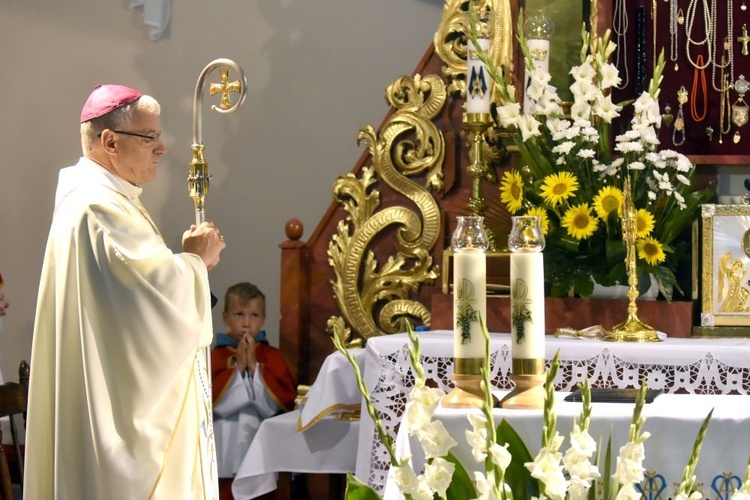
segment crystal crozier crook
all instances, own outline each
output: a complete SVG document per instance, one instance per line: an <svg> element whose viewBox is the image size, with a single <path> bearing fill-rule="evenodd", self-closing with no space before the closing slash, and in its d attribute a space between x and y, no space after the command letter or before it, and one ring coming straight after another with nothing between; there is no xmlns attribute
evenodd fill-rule
<svg viewBox="0 0 750 500"><path fill-rule="evenodd" d="M193 106L193 140L192 149L193 157L189 168L188 183L189 193L195 204L195 222L197 226L205 221L205 200L209 191L210 176L208 172L208 165L204 158L202 136L202 101L205 83L210 73L218 67L221 79L219 83L210 83L209 88L210 95L221 94L220 106L211 105L211 109L223 114L231 113L237 110L243 103L246 97L247 81L244 71L237 63L229 59L221 58L213 61L206 66L201 73L196 84ZM233 82L229 82L229 72L231 68L241 76ZM240 96L238 101L232 106L230 93L238 93Z"/></svg>

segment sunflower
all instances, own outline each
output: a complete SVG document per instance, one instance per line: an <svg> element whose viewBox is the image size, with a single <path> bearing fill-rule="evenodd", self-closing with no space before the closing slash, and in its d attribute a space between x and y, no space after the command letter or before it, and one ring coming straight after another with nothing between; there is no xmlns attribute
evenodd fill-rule
<svg viewBox="0 0 750 500"><path fill-rule="evenodd" d="M659 241L651 237L648 237L639 239L637 243L638 257L644 260L651 265L656 265L665 261L666 257L663 246Z"/></svg>
<svg viewBox="0 0 750 500"><path fill-rule="evenodd" d="M562 219L561 225L566 228L569 235L579 240L588 238L594 233L597 227L597 219L593 216L592 209L587 202L574 206L567 210Z"/></svg>
<svg viewBox="0 0 750 500"><path fill-rule="evenodd" d="M503 175L500 187L501 201L507 204L507 208L510 213L515 213L521 208L523 199L523 187L522 180L519 173L514 170L512 171L506 171Z"/></svg>
<svg viewBox="0 0 750 500"><path fill-rule="evenodd" d="M619 188L611 186L606 186L600 190L593 200L595 209L599 218L606 221L610 213L616 210L619 216L622 214L623 193Z"/></svg>
<svg viewBox="0 0 750 500"><path fill-rule="evenodd" d="M578 188L578 180L572 173L565 171L545 176L541 190L544 200L554 206L560 204L561 202L574 195Z"/></svg>
<svg viewBox="0 0 750 500"><path fill-rule="evenodd" d="M653 230L655 226L655 218L650 212L645 209L638 209L636 213L636 229L638 238L642 238L648 236Z"/></svg>
<svg viewBox="0 0 750 500"><path fill-rule="evenodd" d="M525 216L536 216L540 217L540 224L543 235L548 235L549 225L549 220L547 212L543 207L533 207L526 212Z"/></svg>

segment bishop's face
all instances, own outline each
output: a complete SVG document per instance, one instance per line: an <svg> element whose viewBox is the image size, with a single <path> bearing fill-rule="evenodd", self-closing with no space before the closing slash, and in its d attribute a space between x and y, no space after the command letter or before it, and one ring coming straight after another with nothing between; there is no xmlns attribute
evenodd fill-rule
<svg viewBox="0 0 750 500"><path fill-rule="evenodd" d="M112 163L116 174L122 178L136 185L141 185L155 178L161 156L166 153L166 148L160 136L161 131L160 127L159 116L151 112L139 110L135 112L130 124L119 132L114 132L116 144L116 153L112 159Z"/></svg>

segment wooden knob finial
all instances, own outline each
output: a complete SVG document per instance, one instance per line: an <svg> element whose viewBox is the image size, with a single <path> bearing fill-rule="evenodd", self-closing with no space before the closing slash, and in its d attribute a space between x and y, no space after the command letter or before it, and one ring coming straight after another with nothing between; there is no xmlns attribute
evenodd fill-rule
<svg viewBox="0 0 750 500"><path fill-rule="evenodd" d="M304 227L301 221L295 218L291 218L286 224L285 229L285 233L288 239L295 241L299 240L303 236Z"/></svg>

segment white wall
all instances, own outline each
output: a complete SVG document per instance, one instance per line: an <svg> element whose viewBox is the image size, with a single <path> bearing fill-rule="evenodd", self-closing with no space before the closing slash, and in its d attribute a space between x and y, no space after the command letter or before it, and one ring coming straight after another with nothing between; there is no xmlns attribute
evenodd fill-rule
<svg viewBox="0 0 750 500"><path fill-rule="evenodd" d="M76 162L80 154L78 119L82 105L95 83L128 84L156 97L162 104L163 137L169 150L156 180L146 186L144 200L172 249L179 250L179 237L193 219L193 202L187 195L186 175L191 157L193 92L199 72L215 57L233 58L245 69L249 80L247 102L236 113L224 116L210 111L208 105L214 102L206 95L203 117L203 138L213 179L206 214L221 228L229 243L219 267L211 273L212 287L219 297L235 281L250 280L262 287L268 298L267 328L273 343L277 343L280 249L286 221L295 216L305 224L305 241L331 202L330 188L336 177L351 170L363 150L355 144L358 130L366 125L379 126L388 109L383 96L386 86L400 75L413 73L439 25L443 7L441 0L246 0L174 1L170 36L165 41L151 42L141 16L130 12L126 0L1 0L0 5L0 150L0 269L11 306L4 320L1 367L6 379L15 380L19 359L29 359L37 290L58 169ZM214 327L222 327L218 313Z"/></svg>

